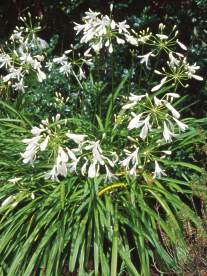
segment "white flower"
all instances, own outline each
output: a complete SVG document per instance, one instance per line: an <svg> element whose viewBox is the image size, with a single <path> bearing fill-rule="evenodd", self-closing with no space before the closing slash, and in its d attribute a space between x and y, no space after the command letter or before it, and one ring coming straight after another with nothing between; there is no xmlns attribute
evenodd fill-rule
<svg viewBox="0 0 207 276"><path fill-rule="evenodd" d="M156 106L158 106L162 104L162 100L158 99L155 95L154 97L154 102Z"/></svg>
<svg viewBox="0 0 207 276"><path fill-rule="evenodd" d="M57 157L53 166L52 170L49 172L45 174L45 179L52 179L54 181L59 181L58 176L60 175L66 178L68 169L67 169L68 155L61 146L59 146L58 151Z"/></svg>
<svg viewBox="0 0 207 276"><path fill-rule="evenodd" d="M110 44L109 49L109 53L112 53L113 52L113 48L112 44Z"/></svg>
<svg viewBox="0 0 207 276"><path fill-rule="evenodd" d="M37 43L39 48L42 50L46 50L44 49L48 48L48 44L45 40L38 37L37 36L36 41Z"/></svg>
<svg viewBox="0 0 207 276"><path fill-rule="evenodd" d="M132 165L136 165L137 166L139 162L138 156L139 148L137 147L132 153L128 152L130 153L127 153L127 158L123 159L125 160L120 161L120 165L124 167L125 167L126 170L128 170L130 165L130 161Z"/></svg>
<svg viewBox="0 0 207 276"><path fill-rule="evenodd" d="M151 91L153 92L158 90L163 86L167 79L167 77L163 77L165 78L161 79L160 84L157 85L152 88Z"/></svg>
<svg viewBox="0 0 207 276"><path fill-rule="evenodd" d="M108 166L113 167L114 167L115 164L117 160L113 160L113 161L106 156L103 155L102 150L100 145L100 141L87 141L88 145L87 145L83 148L88 151L91 150L92 150L92 157L90 160L90 165L88 169L88 177L93 178L93 177L97 177L99 174L99 170L101 166L105 168L106 170L106 165L109 170ZM85 174L85 170L88 163L86 160L86 164L83 165L82 169L83 173L81 174ZM115 154L111 152L111 155L115 156ZM88 160L89 162L89 159Z"/></svg>
<svg viewBox="0 0 207 276"><path fill-rule="evenodd" d="M82 143L87 136L87 135L76 134L70 133L66 133L66 136L71 139L77 144L78 144Z"/></svg>
<svg viewBox="0 0 207 276"><path fill-rule="evenodd" d="M45 139L40 145L40 150L43 151L45 150L48 144L49 138L50 138L48 134Z"/></svg>
<svg viewBox="0 0 207 276"><path fill-rule="evenodd" d="M81 168L81 173L84 177L85 176L87 168L88 162L89 161L85 158L86 161L85 162Z"/></svg>
<svg viewBox="0 0 207 276"><path fill-rule="evenodd" d="M59 72L65 74L67 76L69 76L70 75L72 70L72 66L71 63L65 62L64 62L61 67L60 66Z"/></svg>
<svg viewBox="0 0 207 276"><path fill-rule="evenodd" d="M176 123L181 131L186 131L184 130L188 129L188 126L182 122L178 120L175 118L173 118Z"/></svg>
<svg viewBox="0 0 207 276"><path fill-rule="evenodd" d="M41 82L46 79L46 74L42 71L39 69L38 68L37 75L38 81Z"/></svg>
<svg viewBox="0 0 207 276"><path fill-rule="evenodd" d="M126 25L126 20L125 20L121 22L120 21L117 25L118 27L118 31L121 35L121 33L126 33L127 35L128 31L128 30L130 27L127 23Z"/></svg>
<svg viewBox="0 0 207 276"><path fill-rule="evenodd" d="M153 52L152 51L144 55L139 56L137 57L141 58L140 63L142 63L140 64L145 63L146 67L149 68L148 64L149 66L149 60L150 56L154 56Z"/></svg>
<svg viewBox="0 0 207 276"><path fill-rule="evenodd" d="M168 36L163 34L156 34L156 36L162 40L164 40L168 39Z"/></svg>
<svg viewBox="0 0 207 276"><path fill-rule="evenodd" d="M71 150L68 148L66 148L69 158L73 161L76 161L77 159L75 155L72 150Z"/></svg>
<svg viewBox="0 0 207 276"><path fill-rule="evenodd" d="M7 68L11 66L11 63L12 59L11 58L8 54L2 53L0 55L0 68L2 68L4 66Z"/></svg>
<svg viewBox="0 0 207 276"><path fill-rule="evenodd" d="M177 39L176 41L179 46L184 50L187 50L187 47Z"/></svg>
<svg viewBox="0 0 207 276"><path fill-rule="evenodd" d="M15 91L19 91L24 92L25 91L25 87L26 88L29 86L25 86L24 83L23 79L20 79L20 80L12 85L12 87L13 87Z"/></svg>
<svg viewBox="0 0 207 276"><path fill-rule="evenodd" d="M136 103L140 101L142 98L146 97L146 95L136 95L132 93L130 93L130 95L129 100L133 102L137 102Z"/></svg>
<svg viewBox="0 0 207 276"><path fill-rule="evenodd" d="M110 170L106 164L105 167L106 173L105 182L109 181L110 183L113 179L117 179L116 178L112 172Z"/></svg>
<svg viewBox="0 0 207 276"><path fill-rule="evenodd" d="M174 98L178 98L181 96L179 94L175 93L166 93L166 97L167 101L169 98L171 102L172 102Z"/></svg>
<svg viewBox="0 0 207 276"><path fill-rule="evenodd" d="M141 137L144 141L145 140L147 136L150 129L150 125L149 120L150 120L150 116L149 114L143 122L144 126L143 126L141 131L140 134L140 139Z"/></svg>
<svg viewBox="0 0 207 276"><path fill-rule="evenodd" d="M125 34L126 41L132 45L134 46L138 46L138 42L136 38L131 35Z"/></svg>
<svg viewBox="0 0 207 276"><path fill-rule="evenodd" d="M86 77L84 72L80 66L79 68L79 75L78 75L80 80L87 78Z"/></svg>
<svg viewBox="0 0 207 276"><path fill-rule="evenodd" d="M129 109L133 107L138 103L134 102L131 102L133 103L129 103L123 106L122 105L122 109L127 110L125 109Z"/></svg>
<svg viewBox="0 0 207 276"><path fill-rule="evenodd" d="M89 166L88 173L88 177L91 178L97 177L99 174L99 167L95 165L97 165L97 162L95 161Z"/></svg>
<svg viewBox="0 0 207 276"><path fill-rule="evenodd" d="M188 73L188 77L191 78L193 78L199 81L203 81L203 77L193 74Z"/></svg>
<svg viewBox="0 0 207 276"><path fill-rule="evenodd" d="M122 39L118 37L116 37L116 40L118 44L124 44L125 43L124 39Z"/></svg>
<svg viewBox="0 0 207 276"><path fill-rule="evenodd" d="M177 135L173 133L172 133L168 127L167 126L166 122L164 122L164 125L163 136L166 142L171 142L172 141L172 137L174 137Z"/></svg>
<svg viewBox="0 0 207 276"><path fill-rule="evenodd" d="M26 149L24 153L21 153L21 155L23 159L23 163L29 163L34 161L36 157L36 154L38 150L39 146L38 141L40 140L41 136L35 136L35 137L28 139L23 139L22 142L26 144L27 144L27 145Z"/></svg>
<svg viewBox="0 0 207 276"><path fill-rule="evenodd" d="M65 61L66 63L68 59L66 55L64 53L61 57L53 58L53 62L59 64L64 65L65 63Z"/></svg>
<svg viewBox="0 0 207 276"><path fill-rule="evenodd" d="M163 176L161 175L166 176L165 172L163 171L156 160L155 161L155 169L153 173L153 178L159 178Z"/></svg>
<svg viewBox="0 0 207 276"><path fill-rule="evenodd" d="M167 155L171 155L172 153L172 151L167 150L163 150L162 152Z"/></svg>
<svg viewBox="0 0 207 276"><path fill-rule="evenodd" d="M203 79L204 78L195 74L196 72L196 71L201 67L195 64L197 63L192 64L194 65L189 65L188 62L185 66L185 67L187 71L188 78L191 78L189 79L193 78L197 80L202 81Z"/></svg>
<svg viewBox="0 0 207 276"><path fill-rule="evenodd" d="M146 97L146 95L135 95L131 93L130 94L129 101L130 99L131 103L129 103L123 106L122 109L129 109L136 105L138 101L139 102L142 98Z"/></svg>
<svg viewBox="0 0 207 276"><path fill-rule="evenodd" d="M52 170L46 173L45 172L45 177L43 178L47 179L45 180L50 179L54 181L59 181L58 176L56 164L55 164L52 169Z"/></svg>
<svg viewBox="0 0 207 276"><path fill-rule="evenodd" d="M178 119L179 117L180 119L180 114L169 102L165 101L164 103L166 107L170 110L173 116Z"/></svg>
<svg viewBox="0 0 207 276"><path fill-rule="evenodd" d="M38 136L44 131L46 130L44 128L40 128L35 126L33 128L32 126L31 132L33 135Z"/></svg>
<svg viewBox="0 0 207 276"><path fill-rule="evenodd" d="M12 196L7 197L4 201L3 201L1 205L2 207L7 205L11 203L14 199L14 197Z"/></svg>
<svg viewBox="0 0 207 276"><path fill-rule="evenodd" d="M10 73L3 77L3 81L6 82L7 82L11 79L17 79L19 82L21 78L22 80L23 76L22 72L21 70L23 69L19 68L17 69L13 67L12 66L9 70Z"/></svg>
<svg viewBox="0 0 207 276"><path fill-rule="evenodd" d="M141 127L143 125L143 121L140 121L141 117L142 117L143 113L142 113L138 115L135 115L133 119L129 122L128 129L130 130L132 129Z"/></svg>
<svg viewBox="0 0 207 276"><path fill-rule="evenodd" d="M172 67L179 66L180 62L180 60L176 59L173 55L171 51L169 54L170 63L169 61L169 66Z"/></svg>
<svg viewBox="0 0 207 276"><path fill-rule="evenodd" d="M75 159L77 160L72 160L74 161L68 164L69 168L69 170L71 173L76 172L78 163L79 163L80 159L80 158Z"/></svg>
<svg viewBox="0 0 207 276"><path fill-rule="evenodd" d="M60 145L58 151L57 163L61 163L59 162L63 163L67 163L68 159L68 155L67 154Z"/></svg>
<svg viewBox="0 0 207 276"><path fill-rule="evenodd" d="M15 184L23 178L21 177L15 177L8 180L8 182L10 182L14 184Z"/></svg>

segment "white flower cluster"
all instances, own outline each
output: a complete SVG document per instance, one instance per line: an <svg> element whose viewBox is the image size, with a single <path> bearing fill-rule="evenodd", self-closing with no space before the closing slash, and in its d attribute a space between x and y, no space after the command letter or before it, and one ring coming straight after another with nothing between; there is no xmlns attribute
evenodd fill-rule
<svg viewBox="0 0 207 276"><path fill-rule="evenodd" d="M150 70L150 61L151 57L158 57L161 51L163 51L167 54L169 59L167 62L167 68L163 67L161 71L155 69L155 73L163 76L159 84L155 86L150 90L153 92L158 90L165 84L170 84L172 81L173 85L179 84L184 86L183 81L193 78L202 82L203 78L197 75L196 71L201 67L195 64L191 65L189 64L183 54L174 50L175 46L178 45L183 51L187 51L187 47L181 42L177 38L178 32L175 25L170 35L165 34L163 33L166 27L162 22L159 26L159 30L160 32L154 35L147 30L146 32L142 31L138 36L138 41L151 47L152 49L151 51L143 55L138 55L138 58L140 58L140 63L145 65Z"/></svg>
<svg viewBox="0 0 207 276"><path fill-rule="evenodd" d="M72 44L71 46L72 49L68 50L65 51L62 56L53 58L52 62L47 63L47 68L48 66L49 71L51 71L54 65L58 66L59 73L63 74L67 77L71 75L75 77L77 81L78 80L81 81L81 80L86 78L85 73L83 69L83 65L87 65L90 66L93 64L90 52L90 49L88 50L84 53L84 57L80 57L80 53L76 59L74 57L74 49ZM71 53L71 58L70 56Z"/></svg>
<svg viewBox="0 0 207 276"><path fill-rule="evenodd" d="M195 79L199 81L203 81L203 77L200 76L196 74L196 71L201 67L195 64L191 65L187 63L186 58L181 55L180 53L176 53L176 58L171 51L169 54L169 61L167 62L168 70L164 67L162 67L162 71L155 70L155 74L162 75L163 77L158 85L154 86L151 90L153 92L157 91L165 84L173 82L173 85L180 84L184 86L185 86L183 82L183 81L194 78Z"/></svg>
<svg viewBox="0 0 207 276"><path fill-rule="evenodd" d="M113 53L113 41L116 40L117 44L123 44L126 42L136 46L138 45L137 39L131 35L129 31L130 27L126 22L126 20L117 23L111 18L107 15L103 15L98 12L94 12L90 10L84 14L86 15L83 17L84 24L79 24L75 23L76 26L74 28L78 34L83 31L83 35L79 43L85 43L89 45L95 52L99 52L104 46L108 49L109 53Z"/></svg>
<svg viewBox="0 0 207 276"><path fill-rule="evenodd" d="M36 126L32 127L31 132L33 135L33 137L31 138L23 139L22 142L27 145L26 149L24 153L21 153L21 157L23 158L23 163L32 163L36 158L38 151L45 151L48 145L48 143L50 139L53 134L50 129L49 126L49 122L47 118L46 120L42 120L41 124L37 128ZM53 122L58 122L60 118L60 114L57 114L55 118L53 118Z"/></svg>
<svg viewBox="0 0 207 276"><path fill-rule="evenodd" d="M20 28L16 28L10 38L11 45L9 47L9 54L3 51L0 52L0 68L5 68L7 73L7 74L1 77L3 82L12 85L13 89L17 91L21 91L24 92L26 87L25 82L25 76L31 73L35 74L39 82L41 82L46 78L46 74L42 70L42 62L44 61L44 57L41 52L47 47L47 43L42 39L38 38L34 33L32 36L26 35L29 31L27 28L21 27ZM41 54L32 54L32 49L38 49ZM10 50L10 49L14 48L14 50Z"/></svg>
<svg viewBox="0 0 207 276"><path fill-rule="evenodd" d="M106 180L111 180L114 176L111 171L111 168L113 168L117 162L118 158L115 152L107 152L104 154L99 141L92 141L86 139L87 135L81 134L75 134L68 131L65 135L65 139L67 139L70 144L76 145L76 147L72 146L71 148L61 145L62 140L60 141L57 131L55 133L50 126L48 119L47 120L43 120L39 127L32 127L31 133L33 134L33 137L28 139L23 139L23 143L27 144L25 152L21 154L24 163L33 163L37 156L37 154L40 150L40 152L45 151L48 146L49 142L58 149L54 151L55 158L53 167L50 172L45 173L45 179L51 179L57 181L59 176L67 177L68 172L73 173L77 173L77 168L80 168L80 172L83 176L87 175L90 179L96 177L100 175L100 171L105 172L106 176ZM53 120L53 124L57 124L61 116L58 113ZM58 128L61 128L60 124L58 124Z"/></svg>
<svg viewBox="0 0 207 276"><path fill-rule="evenodd" d="M138 147L134 145L135 149L136 150L130 151L125 149L124 151L127 157L124 160L120 161L121 168L122 166L128 174L132 176L137 176L139 173L139 169L140 171L143 167L142 163L143 163L141 159L144 158L144 164L151 161L151 159L154 160L154 165L153 178L159 178L163 176L166 176L166 173L161 168L157 160L156 159L155 161L153 156L147 156L146 152L138 152L140 151L139 147ZM166 155L170 155L172 153L169 151L163 151L159 152L165 155L161 155L163 159Z"/></svg>
<svg viewBox="0 0 207 276"><path fill-rule="evenodd" d="M174 124L176 124L180 131L184 131L188 128L186 124L178 120L180 118L180 114L172 105L173 100L180 97L177 93L167 93L160 99L155 96L152 98L147 94L139 96L132 94L129 98L129 103L123 106L122 109L126 110L128 109L132 110L131 114L132 118L129 119L128 130L137 129L141 129L139 136L141 139L145 140L149 134L150 131L154 130L154 128L163 128L163 136L166 142L171 142L173 137L177 136L174 132L175 127ZM139 112L141 106L144 110L143 112Z"/></svg>
<svg viewBox="0 0 207 276"><path fill-rule="evenodd" d="M189 127L180 120L180 115L173 102L180 97L176 92L177 84L184 85L183 81L193 78L199 80L203 79L195 73L200 68L196 64L190 65L182 53L175 52L173 47L178 46L185 51L187 47L177 39L177 32L175 27L169 36L164 33L165 28L164 24L159 24L159 33L154 35L147 30L136 34L125 21L116 23L111 17L89 10L83 18L84 24L76 24L75 29L78 33L83 33L80 43L89 45L83 56L74 57L74 47L64 52L62 56L53 58L46 66L50 72L55 68L66 77L74 76L81 88L81 81L86 78L83 65L93 65L92 48L97 54L104 47L112 54L114 43L123 44L127 42L135 46L143 45L152 46L152 50L146 54L138 56L140 62L150 69L150 59L159 55L162 49L169 59L166 66L153 72L162 76L161 82L150 90L159 92L153 95L146 94L142 95L130 94L128 101L122 108L119 116L127 119L127 132L133 136L127 136L133 144L126 143L124 149L117 149L119 156L116 152L106 150L102 140L94 139L90 140L88 135L61 130L60 115L56 115L51 125L48 120L43 120L39 127L33 127L31 131L34 137L22 140L27 146L25 152L21 154L24 163L34 163L38 153L48 150L49 160L53 159L53 165L50 171L45 174L45 179L57 181L62 177L66 177L70 172L91 178L104 174L107 182L117 177L121 171L133 176L137 176L140 170L147 168L151 170L153 161L154 170L152 174L153 178L166 176L165 172L161 167L156 153L161 154L161 158L171 154L170 150L160 150L156 148L156 143L161 139L161 147L169 142L181 132L186 131ZM4 53L0 54L0 64L10 71L12 67L14 71L9 73L3 80L17 79L19 84L23 83L23 78L16 75L27 71L29 67L37 72L38 80L42 81L45 77L44 73L40 70L41 66L40 62L41 56L31 56L20 31L13 34L12 40L18 40L22 46L13 52L20 67L16 67L12 57ZM169 90L174 87L174 92L170 92L162 96L160 89L167 84L171 84ZM62 104L63 99L61 95L57 94ZM123 123L124 119L116 127Z"/></svg>
<svg viewBox="0 0 207 276"><path fill-rule="evenodd" d="M138 167L142 168L141 161L142 152L139 156L139 146L132 153L128 150L124 150L126 156L124 160L120 161L118 155L114 152L109 151L103 152L100 141L92 141L87 139L87 135L81 134L76 134L68 132L64 135L70 140L66 141L71 144L70 148L60 144L56 145L57 149L55 155L54 164L51 170L45 173L45 179L50 179L54 181L59 181L59 177L66 177L70 173L74 173L91 178L98 177L101 173L105 175L105 181L110 181L118 179L112 171L116 167L117 170L119 164L129 175L136 176ZM36 158L39 151L45 151L50 140L52 144L55 136L50 127L49 126L49 120L43 120L41 125L38 127L32 127L31 133L35 136L28 139L24 139L23 143L27 144L25 152L21 154L24 163L33 163ZM160 177L165 174L163 170L160 167L157 161L155 161L155 169L153 173L153 177ZM55 119L53 119L54 124L58 122L60 118L60 114L57 114ZM162 151L162 153L169 154L169 151Z"/></svg>

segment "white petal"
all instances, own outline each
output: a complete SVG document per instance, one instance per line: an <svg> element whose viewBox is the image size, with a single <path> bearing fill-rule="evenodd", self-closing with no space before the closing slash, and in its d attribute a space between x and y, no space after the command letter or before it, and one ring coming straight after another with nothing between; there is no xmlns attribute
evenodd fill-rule
<svg viewBox="0 0 207 276"><path fill-rule="evenodd" d="M177 44L184 50L187 50L187 47L182 43L178 40L176 40Z"/></svg>
<svg viewBox="0 0 207 276"><path fill-rule="evenodd" d="M186 131L184 130L188 129L188 126L182 122L178 120L175 118L173 118L177 124L179 128L181 131Z"/></svg>
<svg viewBox="0 0 207 276"><path fill-rule="evenodd" d="M165 102L165 106L169 109L174 117L178 119L179 117L180 119L180 114L169 102Z"/></svg>
<svg viewBox="0 0 207 276"><path fill-rule="evenodd" d="M161 80L160 84L157 85L152 88L151 91L153 92L158 90L163 86L167 79L167 77L165 77Z"/></svg>
<svg viewBox="0 0 207 276"><path fill-rule="evenodd" d="M48 144L49 138L49 134L45 139L40 145L40 150L43 151L45 150Z"/></svg>

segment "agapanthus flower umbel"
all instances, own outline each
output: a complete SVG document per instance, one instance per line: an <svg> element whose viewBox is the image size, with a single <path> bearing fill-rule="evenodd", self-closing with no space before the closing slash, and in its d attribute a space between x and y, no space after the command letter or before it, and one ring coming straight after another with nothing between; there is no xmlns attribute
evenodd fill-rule
<svg viewBox="0 0 207 276"><path fill-rule="evenodd" d="M138 129L139 131L139 137L143 140L145 140L151 131L157 128L163 128L163 137L166 142L172 142L172 137L176 137L175 131L178 126L179 131L184 131L189 127L178 119L180 118L180 113L172 106L172 101L180 96L176 93L166 93L160 100L157 96L151 97L147 94L138 96L133 94L129 97L129 102L121 108L124 110L131 110L131 115L129 119L128 128L129 130Z"/></svg>
<svg viewBox="0 0 207 276"><path fill-rule="evenodd" d="M31 73L36 75L38 81L41 82L46 79L46 75L42 69L43 65L44 57L43 53L44 49L48 47L46 41L37 37L36 32L40 30L39 26L31 30L29 27L24 27L16 28L10 38L10 45L6 45L4 50L0 53L0 68L3 67L5 68L7 73L3 77L3 82L8 83L10 81L14 90L24 92L26 87L25 82L25 77ZM5 52L8 51L8 53Z"/></svg>
<svg viewBox="0 0 207 276"><path fill-rule="evenodd" d="M195 64L191 65L187 62L186 57L179 55L178 54L173 56L172 52L170 52L169 55L169 60L167 63L167 67L162 67L162 71L155 70L154 72L157 74L162 76L162 78L159 84L153 87L151 90L153 92L157 91L163 87L163 85L168 84L176 85L179 84L183 86L184 87L185 86L184 81L188 80L193 78L199 81L202 81L203 79L202 77L196 74L196 71L201 67Z"/></svg>
<svg viewBox="0 0 207 276"><path fill-rule="evenodd" d="M92 11L90 8L89 11L85 13L85 15L83 18L84 24L79 24L75 23L76 26L74 28L77 34L83 32L83 35L80 41L82 43L90 44L89 45L95 52L99 52L104 46L108 49L109 53L113 53L113 44L115 40L117 44L123 44L127 42L133 45L138 45L137 39L132 36L129 31L130 27L125 20L121 22L116 22L111 18L107 15L102 15L101 13Z"/></svg>
<svg viewBox="0 0 207 276"><path fill-rule="evenodd" d="M175 48L175 46L179 46L180 48L181 49L186 51L187 49L185 45L179 41L177 37L179 32L178 31L176 26L177 25L173 26L172 31L168 35L166 31L165 33L166 27L163 23L159 23L158 33L154 34L149 31L149 28L138 33L137 36L138 40L141 44L145 44L151 47L152 49L153 54L157 55L158 54L162 51L166 52L167 54Z"/></svg>
<svg viewBox="0 0 207 276"><path fill-rule="evenodd" d="M85 73L83 69L83 65L87 65L90 66L93 64L90 52L90 49L86 51L85 52L82 58L79 53L75 59L75 52L73 45L71 45L72 50L68 50L64 52L62 56L53 58L53 59L50 66L49 64L46 65L48 68L50 72L54 66L54 65L58 68L59 72L59 73L63 74L68 77L69 76L73 75L76 79L81 80L86 78Z"/></svg>
<svg viewBox="0 0 207 276"><path fill-rule="evenodd" d="M155 160L155 166L153 174L153 178L159 178L163 176L166 176L166 174L162 168L160 166L157 160Z"/></svg>
<svg viewBox="0 0 207 276"><path fill-rule="evenodd" d="M51 125L47 119L42 121L39 127L34 126L31 130L33 137L31 138L23 139L23 143L27 145L25 152L21 154L24 163L33 163L39 153L47 150L50 157L54 155L54 164L51 170L45 174L45 179L51 179L54 181L59 181L59 177L67 177L68 172L82 175L83 176L87 175L90 179L99 176L101 172L106 175L105 180L111 180L115 177L111 171L114 167L118 160L118 158L115 152L103 152L100 141L95 141L87 140L87 135L69 132L59 135L57 130L61 128L59 122L60 116L58 113L54 119Z"/></svg>
<svg viewBox="0 0 207 276"><path fill-rule="evenodd" d="M69 139L73 140L77 147L69 148L65 146L64 148L59 146L57 155L52 170L45 175L45 179L50 179L58 181L60 176L67 177L68 172L77 174L91 178L98 177L100 174L100 170L105 176L106 181L110 181L115 177L111 170L113 169L117 161L117 157L114 152L109 152L105 155L100 145L100 141L94 141L86 140L86 135L72 133L68 132L66 135ZM110 155L113 158L109 158Z"/></svg>
<svg viewBox="0 0 207 276"><path fill-rule="evenodd" d="M133 137L129 136L128 135L128 139L130 143L130 144L127 145L128 149L124 149L122 153L122 160L118 163L120 164L120 168L123 168L125 173L135 177L139 175L143 170L147 171L151 171L154 165L154 171L152 172L153 178L159 178L166 175L164 171L165 170L162 170L157 160L157 158L161 159L165 159L166 157L171 155L171 151L169 150L163 150L161 145L161 149L160 147L160 143L155 143L152 145L149 143L145 141L139 141L139 139L134 139Z"/></svg>
<svg viewBox="0 0 207 276"><path fill-rule="evenodd" d="M137 167L140 162L139 159L139 147L135 147L135 150L132 152L128 151L130 150L125 150L125 153L127 156L124 160L120 161L120 165L125 168L126 171L131 175L136 176L137 174Z"/></svg>
<svg viewBox="0 0 207 276"><path fill-rule="evenodd" d="M39 151L45 151L52 137L54 138L54 133L50 127L49 126L49 121L47 118L46 120L42 120L41 124L37 127L38 126L33 126L31 130L31 132L33 136L32 138L27 138L22 140L23 143L27 145L25 152L21 154L24 163L33 163L36 158ZM53 122L58 122L60 118L60 114L57 114L55 118L53 118Z"/></svg>

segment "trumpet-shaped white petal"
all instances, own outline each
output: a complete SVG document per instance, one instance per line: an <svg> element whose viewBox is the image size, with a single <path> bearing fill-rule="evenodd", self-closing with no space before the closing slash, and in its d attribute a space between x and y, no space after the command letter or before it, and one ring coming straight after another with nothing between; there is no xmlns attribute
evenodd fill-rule
<svg viewBox="0 0 207 276"><path fill-rule="evenodd" d="M62 147L60 146L58 150L58 155L57 160L58 164L59 162L66 163L67 163L68 159L68 154L64 151Z"/></svg>
<svg viewBox="0 0 207 276"><path fill-rule="evenodd" d="M152 88L151 91L154 92L160 89L165 83L167 79L167 77L165 77L159 82L161 83L157 85Z"/></svg>
<svg viewBox="0 0 207 276"><path fill-rule="evenodd" d="M66 133L66 136L71 139L77 144L78 144L82 143L87 136L87 135L76 134L70 133Z"/></svg>
<svg viewBox="0 0 207 276"><path fill-rule="evenodd" d="M40 128L35 126L36 127L32 127L31 132L33 135L38 136L45 130L44 128Z"/></svg>
<svg viewBox="0 0 207 276"><path fill-rule="evenodd" d="M137 147L134 152L130 153L130 152L126 154L128 155L124 160L120 161L120 165L124 167L128 170L129 169L130 161L132 165L138 165L139 161L138 156L139 148Z"/></svg>
<svg viewBox="0 0 207 276"><path fill-rule="evenodd" d="M14 199L14 197L12 196L7 197L4 201L3 201L1 205L2 207L7 205L11 203Z"/></svg>
<svg viewBox="0 0 207 276"><path fill-rule="evenodd" d="M166 142L171 142L172 141L172 137L174 137L177 135L173 133L172 133L168 127L167 126L166 122L164 122L164 125L163 136Z"/></svg>
<svg viewBox="0 0 207 276"><path fill-rule="evenodd" d="M155 161L155 168L153 174L153 178L159 178L163 176L166 176L166 174L161 168L156 160Z"/></svg>
<svg viewBox="0 0 207 276"><path fill-rule="evenodd" d="M45 150L48 144L49 139L49 137L50 139L49 134L45 139L40 145L40 150L43 151Z"/></svg>
<svg viewBox="0 0 207 276"><path fill-rule="evenodd" d="M158 106L162 105L162 100L158 99L155 95L154 97L154 102L156 106Z"/></svg>
<svg viewBox="0 0 207 276"><path fill-rule="evenodd" d="M95 162L94 162L89 166L88 173L88 177L90 178L94 178L98 176L99 175L97 163Z"/></svg>
<svg viewBox="0 0 207 276"><path fill-rule="evenodd" d="M173 118L176 123L181 131L186 131L184 130L188 129L188 126L182 122L178 120L175 118Z"/></svg>
<svg viewBox="0 0 207 276"><path fill-rule="evenodd" d="M129 122L128 129L130 130L136 128L140 128L144 123L145 122L141 121L140 120L143 114L142 113L138 115L137 115Z"/></svg>
<svg viewBox="0 0 207 276"><path fill-rule="evenodd" d="M177 39L176 41L179 46L184 50L186 51L187 49L187 47Z"/></svg>
<svg viewBox="0 0 207 276"><path fill-rule="evenodd" d="M174 117L178 119L179 117L180 119L180 114L169 102L165 101L165 105L171 112L173 116Z"/></svg>
<svg viewBox="0 0 207 276"><path fill-rule="evenodd" d="M145 63L146 67L149 68L148 64L149 66L149 59L151 56L155 56L154 55L152 51L148 53L147 54L138 56L138 57L142 59L140 61L141 65L143 63Z"/></svg>
<svg viewBox="0 0 207 276"><path fill-rule="evenodd" d="M145 140L147 136L150 129L150 125L149 121L150 119L150 115L148 115L144 121L143 119L143 122L144 126L143 126L141 131L140 134L140 139L141 137L144 141Z"/></svg>
<svg viewBox="0 0 207 276"><path fill-rule="evenodd" d="M156 34L156 36L162 40L164 40L168 39L168 36L163 34Z"/></svg>
<svg viewBox="0 0 207 276"><path fill-rule="evenodd" d="M15 184L16 183L22 179L22 177L15 177L13 178L8 180L8 182Z"/></svg>

